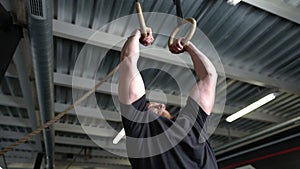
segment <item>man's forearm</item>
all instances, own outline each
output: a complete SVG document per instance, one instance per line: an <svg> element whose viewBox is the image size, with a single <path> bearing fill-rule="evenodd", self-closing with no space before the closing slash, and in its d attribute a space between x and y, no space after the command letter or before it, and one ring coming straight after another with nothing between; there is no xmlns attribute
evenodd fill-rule
<svg viewBox="0 0 300 169"><path fill-rule="evenodd" d="M121 56L120 72L119 89L118 87L119 95L119 99L121 103L126 104L131 104L145 94L145 89L142 77L141 76L137 67L137 63L139 58L140 46L139 47L140 39L141 35L139 30L135 30L132 34L127 40L124 45L122 49ZM146 39L141 39L144 44L148 45L152 43L151 39L150 40Z"/></svg>
<svg viewBox="0 0 300 169"><path fill-rule="evenodd" d="M129 57L138 56L139 54L139 37L140 39L139 35L135 35L128 37L128 38L123 47L121 53L121 61L125 60L124 59L124 58Z"/></svg>
<svg viewBox="0 0 300 169"><path fill-rule="evenodd" d="M203 79L204 79L208 76L216 77L217 75L216 69L215 68L211 61L200 51L195 47L193 43L189 42L185 47L185 49L190 55L192 59L194 66L195 71L200 80Z"/></svg>

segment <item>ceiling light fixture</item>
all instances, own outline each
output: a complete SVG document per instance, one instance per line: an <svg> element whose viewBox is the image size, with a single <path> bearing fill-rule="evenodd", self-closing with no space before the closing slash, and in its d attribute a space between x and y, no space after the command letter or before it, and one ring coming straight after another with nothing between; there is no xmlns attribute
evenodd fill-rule
<svg viewBox="0 0 300 169"><path fill-rule="evenodd" d="M234 6L238 4L238 3L242 1L243 0L227 0L227 3L231 5L235 5Z"/></svg>
<svg viewBox="0 0 300 169"><path fill-rule="evenodd" d="M122 129L113 140L113 144L118 144L121 139L125 136L125 131L123 127Z"/></svg>
<svg viewBox="0 0 300 169"><path fill-rule="evenodd" d="M275 97L279 94L277 93L271 93L255 102L246 107L235 113L226 118L227 123L228 122L232 122L237 119L241 117L258 108L274 99L275 99Z"/></svg>

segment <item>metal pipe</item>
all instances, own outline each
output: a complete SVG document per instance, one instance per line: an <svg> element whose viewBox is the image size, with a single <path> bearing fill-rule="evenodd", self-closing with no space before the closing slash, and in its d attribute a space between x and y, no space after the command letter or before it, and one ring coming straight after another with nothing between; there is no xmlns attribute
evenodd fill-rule
<svg viewBox="0 0 300 169"><path fill-rule="evenodd" d="M35 78L36 85L42 123L45 123L50 120L54 117L54 108L53 100L54 102L53 89L53 43L52 24L52 20L53 0L27 0L28 9L28 24L31 47ZM51 126L43 130L44 141L45 145L47 168L50 169L54 168L54 131L52 126Z"/></svg>
<svg viewBox="0 0 300 169"><path fill-rule="evenodd" d="M220 155L221 154L232 150L240 147L254 142L276 134L298 126L300 125L300 116L297 117L292 119L277 125L262 131L251 135L232 142L228 144L218 147L214 150L216 155Z"/></svg>

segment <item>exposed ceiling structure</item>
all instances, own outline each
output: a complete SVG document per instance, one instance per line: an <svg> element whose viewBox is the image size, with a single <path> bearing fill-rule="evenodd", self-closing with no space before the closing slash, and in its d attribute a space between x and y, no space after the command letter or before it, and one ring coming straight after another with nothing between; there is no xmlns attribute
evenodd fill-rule
<svg viewBox="0 0 300 169"><path fill-rule="evenodd" d="M230 5L224 0L189 0L182 3L184 16L193 17L197 20L197 26L209 39L219 55L221 62L215 62L220 77L218 81L216 105L213 111L213 120L220 120L216 129L210 139L211 143L217 154L226 151L227 146L243 138L247 142L258 133L269 131L270 135L276 128L281 130L299 125L300 107L300 0L245 0L234 6ZM137 21L127 15L135 14L135 0L53 0L53 28L54 62L53 82L54 92L53 108L56 115L64 110L83 94L90 89L119 63L119 56L122 45ZM71 168L101 168L124 169L131 168L127 158L119 155L126 154L124 138L116 145L111 141L122 128L121 118L116 97L118 81L117 75L107 81L91 96L53 125L55 133L53 138L56 168L65 168L72 163ZM35 81L31 50L26 28L24 28L24 37L20 42L14 54L14 58L1 82L0 99L0 147L5 148L41 125L40 109ZM140 69L149 65L153 68L142 72L146 87L147 93L153 100L166 102L167 106L171 113L177 113L183 105L189 91L193 84L187 82L192 81L189 74L193 64L189 59L183 58L185 64L180 60L175 59L168 51L167 44L168 37L157 33L155 42L149 50L143 49L139 63ZM5 157L9 168L33 168L38 153L43 152L42 135L38 135L29 141L18 146L13 150L7 153ZM172 0L141 0L147 24L154 26L153 30L167 30L170 25L177 23L167 18L160 18L161 14L176 14L175 7ZM245 116L231 123L226 122L224 118L264 96L275 91L279 93L276 99ZM8 10L15 13L18 23L26 23L25 3L17 1L1 0L2 5ZM186 82L185 88L179 88L175 81ZM193 43L201 45L201 40L193 38ZM227 101L223 110L222 105L223 101Z"/></svg>

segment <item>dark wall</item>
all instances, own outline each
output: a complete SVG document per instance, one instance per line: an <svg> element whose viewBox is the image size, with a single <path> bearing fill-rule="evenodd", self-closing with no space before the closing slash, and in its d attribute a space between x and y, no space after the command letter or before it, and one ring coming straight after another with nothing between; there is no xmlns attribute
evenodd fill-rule
<svg viewBox="0 0 300 169"><path fill-rule="evenodd" d="M300 128L298 127L293 129L279 134L265 139L252 144L224 154L217 156L217 159L220 159L224 157L257 147L271 142L275 142L281 140L288 139L279 143L274 144L270 146L234 157L227 160L221 161L220 160L218 164L220 169L232 169L250 164L257 169L300 169ZM291 139L287 138L291 137Z"/></svg>
<svg viewBox="0 0 300 169"><path fill-rule="evenodd" d="M13 24L13 20L11 14L5 10L3 6L0 3L0 49L1 53L0 62L0 83L13 57L14 52L22 35L22 28L19 26Z"/></svg>

